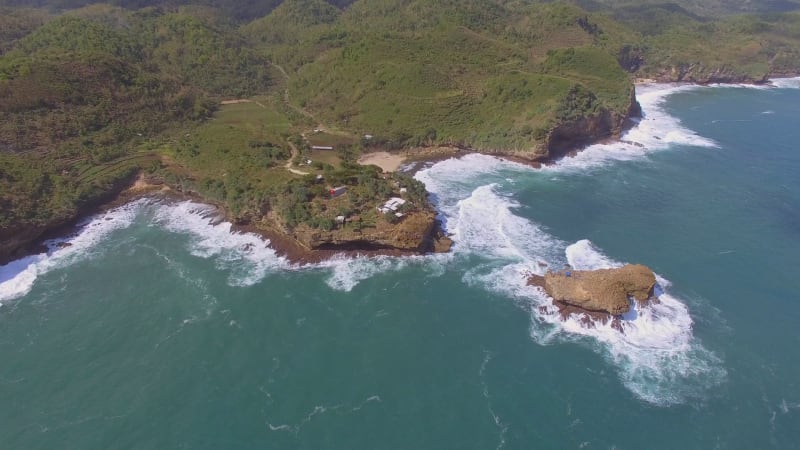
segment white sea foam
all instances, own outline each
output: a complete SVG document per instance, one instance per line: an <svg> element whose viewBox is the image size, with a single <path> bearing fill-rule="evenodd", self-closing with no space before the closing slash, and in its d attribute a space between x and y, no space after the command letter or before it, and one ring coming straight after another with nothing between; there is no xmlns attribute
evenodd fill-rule
<svg viewBox="0 0 800 450"><path fill-rule="evenodd" d="M377 274L393 270L400 270L406 266L406 261L401 258L385 256L381 256L373 258L361 257L354 258L340 257L329 259L318 264L314 267L323 269L331 272L326 280L326 284L333 289L349 292L362 281L370 278Z"/></svg>
<svg viewBox="0 0 800 450"><path fill-rule="evenodd" d="M691 315L682 301L663 291L670 283L658 276L660 301L643 307L638 305L621 320L624 334L613 328L611 323L599 323L589 326L578 317L572 316L564 321L550 299L538 288L527 286L526 279L530 273L543 274L547 267L560 268L566 263L577 269L597 269L623 265L605 255L587 239L568 245L549 234L539 225L514 213L521 205L504 192L502 183L508 171L531 171L527 167L504 163L490 157L472 155L458 160L445 161L416 174L435 195L455 243L454 252L462 261L471 257L472 267L465 272L462 280L469 285L506 295L532 313L531 337L540 344L579 340L585 342L608 359L618 369L621 382L639 398L653 404L668 405L703 396L710 387L724 381L725 373L720 360L693 337Z"/></svg>
<svg viewBox="0 0 800 450"><path fill-rule="evenodd" d="M516 261L532 261L538 259L551 259L555 256L550 252L558 243L533 223L516 215L512 211L520 206L511 198L502 196L495 191L497 184L479 186L469 197L457 203L457 216L448 222L452 224L447 230L453 234L457 252L466 252L487 257Z"/></svg>
<svg viewBox="0 0 800 450"><path fill-rule="evenodd" d="M769 84L777 88L784 89L800 89L800 77L795 77L791 78L775 78L770 80Z"/></svg>
<svg viewBox="0 0 800 450"><path fill-rule="evenodd" d="M658 301L642 306L632 302L633 309L621 322L623 333L613 330L610 323L588 328L573 316L563 324L564 328L568 332L592 337L604 345L601 351L607 355L622 369L621 376L624 384L639 397L652 403L669 405L702 395L704 390L723 381L726 374L718 357L703 347L692 335L692 320L686 305L673 296L663 291L669 284L663 277L658 276ZM586 270L619 267L620 263L609 258L603 254L588 240L582 240L566 248L567 260L576 269Z"/></svg>
<svg viewBox="0 0 800 450"><path fill-rule="evenodd" d="M507 182L508 175L530 172L532 168L521 164L491 156L479 154L469 154L459 158L448 159L416 173L415 178L424 183L431 194L446 228L448 227L447 221L452 219L456 214L459 201L468 197L476 187L476 180L486 179L487 183L500 181Z"/></svg>
<svg viewBox="0 0 800 450"><path fill-rule="evenodd" d="M40 254L29 256L0 267L0 303L18 298L29 293L38 277L50 271L89 256L98 243L106 238L111 232L130 226L141 208L146 204L146 200L140 200L92 217L83 222L75 235L65 238L51 240L46 242L47 251Z"/></svg>
<svg viewBox="0 0 800 450"><path fill-rule="evenodd" d="M479 267L467 272L463 278L468 284L506 295L530 311L532 320L531 337L541 345L577 341L582 341L609 360L617 368L621 383L639 398L654 405L667 406L705 397L709 389L723 382L727 376L721 360L693 337L691 316L685 304L675 297L661 290L658 301L642 306L632 302L633 309L620 320L623 333L614 328L611 322L586 324L578 314L564 319L541 289L526 285L527 274L541 272L541 268L530 262L519 262L483 270ZM580 241L566 248L567 258L575 267L584 269L614 267L621 265L598 252L588 241Z"/></svg>
<svg viewBox="0 0 800 450"><path fill-rule="evenodd" d="M389 256L367 257L336 257L311 265L293 265L286 258L277 256L276 252L269 246L269 241L251 233L237 233L231 231L232 226L229 222L219 221L213 207L192 202L185 202L174 205L163 205L158 208L152 223L169 231L192 236L190 243L190 253L198 257L214 259L219 269L231 271L228 281L231 286L251 286L263 280L268 274L289 270L308 270L328 272L326 283L332 289L349 292L361 282L380 273L401 270L409 264L422 263L429 265L435 272L441 273L441 266L447 255L427 257L393 257Z"/></svg>
<svg viewBox="0 0 800 450"><path fill-rule="evenodd" d="M285 258L278 255L260 235L232 231L232 223L221 220L216 209L212 206L189 201L174 203L166 203L141 200L88 219L74 237L47 242L50 251L42 254L29 256L0 267L0 303L23 296L30 291L38 277L56 267L60 267L91 255L92 249L112 231L129 226L144 211L149 217L152 226L174 233L189 237L187 251L196 257L213 260L218 269L229 272L228 283L232 286L249 286L259 283L269 274L289 270L318 270L330 272L326 282L332 289L350 291L361 282L383 272L401 270L409 264L423 264L435 275L441 275L451 255L438 255L422 257L343 257L335 258L312 265L293 265ZM62 248L63 242L69 245Z"/></svg>
<svg viewBox="0 0 800 450"><path fill-rule="evenodd" d="M172 232L191 236L189 250L192 255L206 259L213 259L219 269L230 271L228 282L233 286L249 286L261 282L268 274L289 270L308 270L328 272L326 283L332 289L349 292L361 282L380 273L404 269L409 264L425 264L435 273L441 274L448 255L439 255L427 257L393 257L389 256L369 257L337 257L312 265L292 265L286 258L277 256L276 252L269 246L269 241L253 233L241 233L233 232L231 223L220 220L214 207L193 202L158 205L153 218L153 225Z"/></svg>
<svg viewBox="0 0 800 450"><path fill-rule="evenodd" d="M159 205L155 212L153 224L171 232L192 236L190 254L203 258L213 258L218 268L230 271L228 282L234 286L249 286L259 282L270 272L288 268L289 264L285 258L279 257L273 249L269 247L269 241L253 233L241 233L233 232L231 222L219 221L214 207L188 201L179 203Z"/></svg>
<svg viewBox="0 0 800 450"><path fill-rule="evenodd" d="M654 151L663 150L674 145L680 145L711 148L718 147L714 141L701 136L682 125L676 117L670 115L664 108L664 104L668 97L676 93L689 91L702 88L694 85L641 85L637 86L637 98L642 108L643 116L634 127L624 133L619 141L592 145L579 152L574 156L561 159L553 165L544 167L544 171L554 172L565 171L580 171L603 166L616 161L624 161L640 159Z"/></svg>

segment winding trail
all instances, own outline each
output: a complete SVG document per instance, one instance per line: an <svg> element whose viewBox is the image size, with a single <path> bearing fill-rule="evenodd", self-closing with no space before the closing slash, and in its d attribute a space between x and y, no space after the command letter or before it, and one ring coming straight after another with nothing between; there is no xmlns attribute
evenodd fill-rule
<svg viewBox="0 0 800 450"><path fill-rule="evenodd" d="M291 103L290 98L289 82L290 78L288 74L283 67L273 62L272 64L281 74L286 82L286 86L283 93L283 99L285 104L289 107L294 110L298 113L312 120L316 123L320 123L317 119L313 114L301 107L295 105ZM323 127L323 125L319 125L318 128Z"/></svg>
<svg viewBox="0 0 800 450"><path fill-rule="evenodd" d="M291 149L291 155L290 159L286 162L285 168L289 171L294 174L301 175L307 175L310 173L293 168L293 162L296 157L300 154L296 146L287 138L287 142Z"/></svg>
<svg viewBox="0 0 800 450"><path fill-rule="evenodd" d="M283 100L286 105L298 113L317 122L316 117L312 114L304 109L291 103L290 99L289 82L290 77L283 67L278 64L271 62L271 63L281 74L285 80L286 84L283 94ZM298 175L307 175L310 173L293 168L293 160L300 155L299 149L288 138L286 141L291 150L291 156L284 167L292 173Z"/></svg>

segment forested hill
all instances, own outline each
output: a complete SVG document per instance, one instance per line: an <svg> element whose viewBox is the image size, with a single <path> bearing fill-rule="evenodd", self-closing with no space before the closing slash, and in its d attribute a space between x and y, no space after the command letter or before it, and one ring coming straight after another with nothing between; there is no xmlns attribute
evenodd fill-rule
<svg viewBox="0 0 800 450"><path fill-rule="evenodd" d="M800 0L676 0L672 1L652 0L574 0L573 4L587 11L594 12L606 12L646 10L651 8L686 11L698 17L716 17L733 14L752 13L767 13L796 11L800 9ZM200 5L215 8L238 21L248 21L265 16L282 3L284 0L174 0L168 1L146 0L111 0L103 3L130 9L139 9L147 7L176 7L190 5ZM0 7L24 7L63 11L77 9L97 2L90 0L0 0ZM357 0L327 0L328 3L342 10Z"/></svg>
<svg viewBox="0 0 800 450"><path fill-rule="evenodd" d="M103 3L133 10L149 7L157 7L174 8L191 5L215 8L221 13L237 21L246 21L265 16L282 3L283 0L172 0L168 1L154 0L111 0ZM78 9L98 2L90 0L0 0L0 6L17 7L24 7L44 9L56 12ZM328 3L339 8L345 8L355 0L329 0Z"/></svg>
<svg viewBox="0 0 800 450"><path fill-rule="evenodd" d="M800 10L800 1L796 0L679 0L672 1L652 0L577 0L576 4L589 11L601 11L620 12L653 9L657 9L688 12L698 17L710 18L734 14L751 13L780 13Z"/></svg>
<svg viewBox="0 0 800 450"><path fill-rule="evenodd" d="M351 163L363 149L449 145L534 159L553 157L553 151L619 132L625 118L635 110L632 97L634 77L703 82L762 81L769 75L796 74L800 68L800 14L794 11L797 1L704 2L685 0L670 3L603 0L578 0L573 2L484 0L334 0L191 1L111 0L109 4L90 4L84 0L0 0L0 243L35 234L69 220L119 189L133 174L145 171L176 187L198 193L228 207L235 219L250 220L274 211L287 228L300 222L321 223L303 204L315 202L300 169L291 171L292 161L311 160L310 145L335 143L340 153L327 159L325 169L345 171L332 177L368 185L359 207L369 204L369 192L386 192ZM221 105L223 100L246 100L237 106ZM297 201L286 207L286 188Z"/></svg>

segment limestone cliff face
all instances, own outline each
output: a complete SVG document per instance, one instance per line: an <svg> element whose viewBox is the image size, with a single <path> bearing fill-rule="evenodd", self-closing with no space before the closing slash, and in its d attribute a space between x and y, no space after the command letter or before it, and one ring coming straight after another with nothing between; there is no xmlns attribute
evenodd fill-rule
<svg viewBox="0 0 800 450"><path fill-rule="evenodd" d="M766 73L755 75L744 73L728 66L710 67L706 66L701 63L684 64L674 65L662 69L655 73L654 79L659 82L682 82L702 84L727 83L746 83L761 84L766 82L770 74Z"/></svg>
<svg viewBox="0 0 800 450"><path fill-rule="evenodd" d="M398 250L406 252L448 252L452 241L440 232L434 211L419 211L408 214L395 224L380 222L374 227L367 227L357 230L352 227L343 227L329 231L314 229L304 225L299 226L290 234L306 248L314 250Z"/></svg>
<svg viewBox="0 0 800 450"><path fill-rule="evenodd" d="M547 153L541 159L546 161L560 158L584 146L609 138L619 138L631 118L641 117L641 108L635 96L635 90L631 88L628 109L623 113L604 108L593 114L561 123L552 129L548 135L544 145Z"/></svg>
<svg viewBox="0 0 800 450"><path fill-rule="evenodd" d="M627 313L630 309L629 296L640 302L647 302L653 295L656 282L654 273L644 265L626 265L620 268L612 269L602 269L590 271L549 272L542 277L535 275L529 278L529 283L543 288L556 304L566 305L576 307L589 312L600 312L616 315Z"/></svg>

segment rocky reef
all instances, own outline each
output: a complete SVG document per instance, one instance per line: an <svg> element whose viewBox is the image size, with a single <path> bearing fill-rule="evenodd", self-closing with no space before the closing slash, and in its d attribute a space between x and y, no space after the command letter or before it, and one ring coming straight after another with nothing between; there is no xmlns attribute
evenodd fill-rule
<svg viewBox="0 0 800 450"><path fill-rule="evenodd" d="M380 222L374 227L357 228L353 227L338 227L332 230L316 229L303 225L288 233L308 250L394 250L411 253L442 252L448 252L452 242L441 230L433 209L413 212L406 215L398 223L392 224Z"/></svg>
<svg viewBox="0 0 800 450"><path fill-rule="evenodd" d="M529 277L528 283L542 288L552 298L555 305L561 308L574 308L591 313L601 313L613 315L622 315L630 310L630 298L643 303L649 301L653 297L656 280L653 271L643 265L624 265L620 268L579 271L572 271L548 272L544 276L534 275Z"/></svg>

